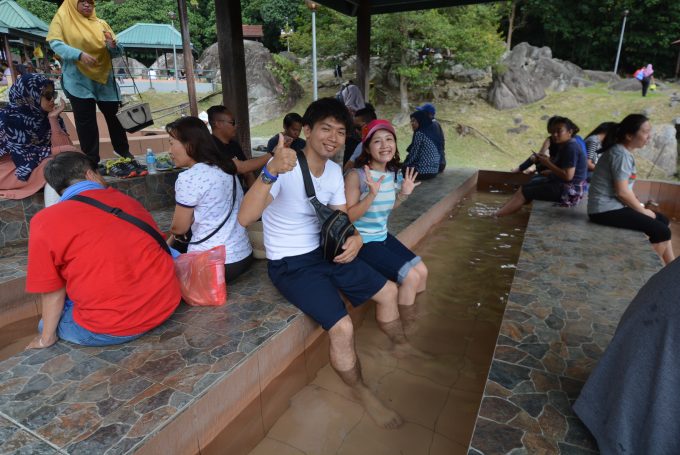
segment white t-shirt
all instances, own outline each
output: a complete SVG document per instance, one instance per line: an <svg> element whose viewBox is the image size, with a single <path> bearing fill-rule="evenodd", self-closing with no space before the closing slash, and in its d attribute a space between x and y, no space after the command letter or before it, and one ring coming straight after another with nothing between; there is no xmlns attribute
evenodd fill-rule
<svg viewBox="0 0 680 455"><path fill-rule="evenodd" d="M232 193L234 176L229 175L217 167L203 163L197 163L189 169L180 173L175 184L175 196L177 205L194 208L194 220L191 226L193 241L200 240L211 234L227 216L232 205ZM236 182L236 194L235 206L227 221L218 232L209 239L199 244L188 246L188 252L197 251L205 251L220 245L224 244L226 248L226 264L233 263L244 259L251 254L252 250L246 230L237 222L237 216L243 197L243 191L237 177Z"/></svg>
<svg viewBox="0 0 680 455"><path fill-rule="evenodd" d="M307 198L300 166L296 165L292 171L279 175L278 179L269 190L273 199L272 203L263 211L264 241L267 259L276 260L286 257L301 255L314 250L320 246L320 226L313 207ZM321 177L317 178L311 175L317 198L322 204L337 206L346 204L342 171L340 166L330 160L325 163L324 171Z"/></svg>

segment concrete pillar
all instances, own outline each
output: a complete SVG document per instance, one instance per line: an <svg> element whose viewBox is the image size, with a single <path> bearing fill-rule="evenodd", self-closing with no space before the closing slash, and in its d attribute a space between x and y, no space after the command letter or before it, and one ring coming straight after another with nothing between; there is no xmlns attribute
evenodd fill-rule
<svg viewBox="0 0 680 455"><path fill-rule="evenodd" d="M238 126L238 139L247 157L251 157L251 152L247 87L241 15L240 1L216 1L216 25L218 46L223 94L223 104L233 113Z"/></svg>
<svg viewBox="0 0 680 455"><path fill-rule="evenodd" d="M371 25L370 5L368 0L360 0L357 12L357 52L356 71L357 77L356 84L362 92L364 96L364 100L368 102L370 59L370 47Z"/></svg>

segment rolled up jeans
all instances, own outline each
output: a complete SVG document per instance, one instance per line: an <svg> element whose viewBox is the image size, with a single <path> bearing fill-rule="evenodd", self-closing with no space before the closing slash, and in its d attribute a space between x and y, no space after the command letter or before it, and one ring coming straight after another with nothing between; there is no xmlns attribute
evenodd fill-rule
<svg viewBox="0 0 680 455"><path fill-rule="evenodd" d="M74 302L66 296L64 307L57 328L57 334L60 339L84 346L104 346L120 344L139 338L143 333L135 335L125 336L118 336L95 333L83 327L76 322L73 317L73 308ZM43 322L41 318L38 327L39 332L42 334Z"/></svg>

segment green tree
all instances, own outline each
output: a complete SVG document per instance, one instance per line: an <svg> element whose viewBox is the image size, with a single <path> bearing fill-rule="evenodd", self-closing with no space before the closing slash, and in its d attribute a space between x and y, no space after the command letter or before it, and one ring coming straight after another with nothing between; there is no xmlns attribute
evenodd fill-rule
<svg viewBox="0 0 680 455"><path fill-rule="evenodd" d="M400 76L400 106L403 113L408 112L408 87L417 89L430 88L444 67L428 59L418 59L419 51L425 48L450 49L455 61L469 67L484 67L495 63L504 50L504 45L497 31L500 14L498 8L486 6L469 6L463 7L381 15L374 17L372 29L372 45L374 52L387 60L389 65Z"/></svg>
<svg viewBox="0 0 680 455"><path fill-rule="evenodd" d="M320 59L331 56L338 56L345 58L356 53L356 19L342 14L332 9L320 6L316 12L317 42L317 53ZM312 35L311 12L305 8L298 17L295 24L295 32L290 39L291 50L299 55L311 55L312 49Z"/></svg>
<svg viewBox="0 0 680 455"><path fill-rule="evenodd" d="M277 0L242 0L242 18L244 23L253 24L262 24L264 33L263 44L272 51L282 51L284 47L280 40L280 32L287 25L291 25L297 22L299 17L306 9L303 1Z"/></svg>
<svg viewBox="0 0 680 455"><path fill-rule="evenodd" d="M58 5L52 2L45 0L17 0L18 4L48 24L49 25L57 10Z"/></svg>
<svg viewBox="0 0 680 455"><path fill-rule="evenodd" d="M523 0L518 6L527 17L525 25L515 31L514 42L527 41L533 45L550 47L555 57L571 61L585 68L611 71L614 65L624 10L629 10L619 69L631 73L636 68L650 62L654 64L658 74L673 75L678 49L671 46L672 42L680 38L680 2L675 0L587 0L576 2L564 0Z"/></svg>

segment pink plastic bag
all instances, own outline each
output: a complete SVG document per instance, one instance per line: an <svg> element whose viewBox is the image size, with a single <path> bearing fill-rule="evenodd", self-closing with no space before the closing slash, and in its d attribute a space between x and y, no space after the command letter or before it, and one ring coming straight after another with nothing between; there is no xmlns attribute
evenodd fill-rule
<svg viewBox="0 0 680 455"><path fill-rule="evenodd" d="M175 267L180 286L182 296L185 302L194 306L219 306L226 303L227 296L224 265L226 254L225 246L221 245L206 251L192 252L180 255L175 261Z"/></svg>

